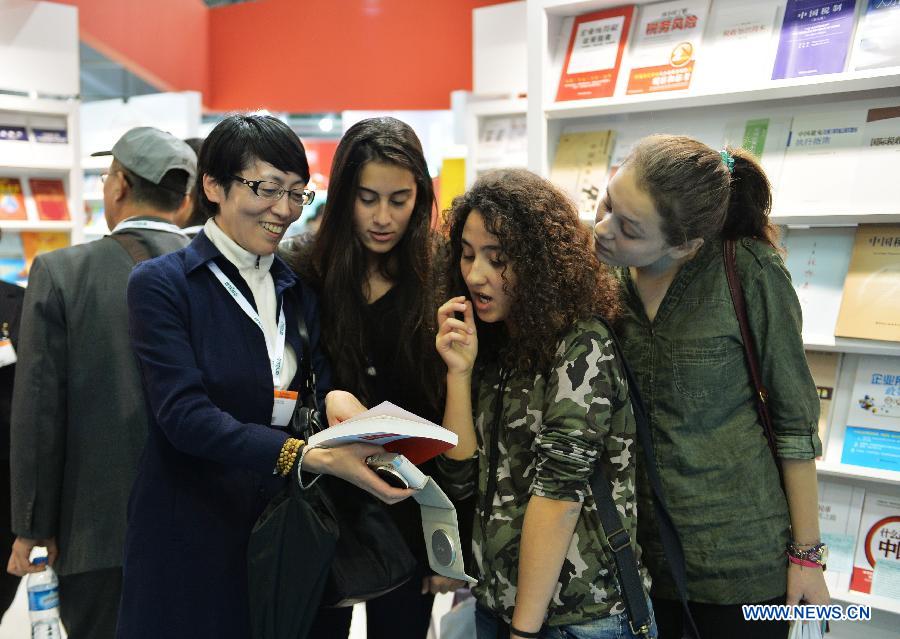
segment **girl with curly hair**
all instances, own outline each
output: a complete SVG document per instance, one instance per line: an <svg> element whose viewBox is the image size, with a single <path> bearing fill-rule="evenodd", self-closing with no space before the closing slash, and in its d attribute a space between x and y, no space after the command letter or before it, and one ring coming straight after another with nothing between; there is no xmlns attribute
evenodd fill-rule
<svg viewBox="0 0 900 639"><path fill-rule="evenodd" d="M435 195L419 138L408 124L389 116L362 120L348 129L336 149L321 226L312 242L288 250L288 262L318 294L321 308L322 343L331 363L335 383L355 394L367 407L388 401L437 423L440 419L440 362L431 345L434 337L433 256L436 236L430 228ZM413 500L388 510L420 564L417 576L388 594L366 602L368 638L424 639L430 622L433 594L461 587L463 583L435 575L429 570L419 507ZM322 610L310 636L346 637L349 632L352 608ZM396 624L397 610L404 610L405 623ZM431 464L425 463L423 471L430 474Z"/></svg>
<svg viewBox="0 0 900 639"><path fill-rule="evenodd" d="M686 136L659 135L642 139L610 182L598 212L594 235L598 259L616 267L623 284L624 310L617 329L647 404L662 486L684 546L690 609L702 637L786 637L788 623L745 621L741 604L827 603L829 599L821 568L815 456L822 452L817 432L819 401L804 355L799 302L775 243L775 230L768 218L772 191L763 170L749 152L730 148L720 152ZM682 613L655 531L655 518L642 482L639 486L640 540L653 580L653 599L661 637L682 638ZM734 258L746 301L747 318L755 343L774 431L774 450L783 469L783 487L757 412L754 387L745 359L741 334L726 276L723 248L724 239L734 240Z"/></svg>
<svg viewBox="0 0 900 639"><path fill-rule="evenodd" d="M606 543L590 486L596 468L614 485L613 497L637 558L634 461L635 422L627 383L607 325L598 318L613 319L617 311L617 282L601 268L592 251L589 231L580 224L573 204L557 187L524 169L488 173L453 203L448 222L450 251L447 280L454 296L439 308L436 347L448 369L444 425L459 435L458 445L437 459L446 483L455 497L476 494L476 519L473 544L479 582L475 587L477 638L575 638L633 637L616 582L612 555ZM646 572L639 568L647 588Z"/></svg>

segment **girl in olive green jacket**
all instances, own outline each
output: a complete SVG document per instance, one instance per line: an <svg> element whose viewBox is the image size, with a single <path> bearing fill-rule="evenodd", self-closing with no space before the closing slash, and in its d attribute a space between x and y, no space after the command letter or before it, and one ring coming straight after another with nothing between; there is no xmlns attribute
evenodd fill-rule
<svg viewBox="0 0 900 639"><path fill-rule="evenodd" d="M829 599L820 564L825 553L819 541L815 456L822 452L817 430L819 403L802 347L800 306L775 243L776 231L768 219L772 192L764 172L750 154L737 148L719 152L689 137L659 135L642 139L610 182L598 211L594 232L596 253L601 260L616 267L622 280L625 311L618 329L626 355L634 368L649 412L658 468L669 505L684 544L692 613L703 637L785 637L787 623L744 621L741 603L827 603ZM783 467L784 491L755 408L755 393L744 355L740 331L725 274L722 239L737 241L736 260L775 429L775 451ZM682 637L682 620L674 589L664 563L646 488L639 492L639 539L654 582L652 593L661 639Z"/></svg>

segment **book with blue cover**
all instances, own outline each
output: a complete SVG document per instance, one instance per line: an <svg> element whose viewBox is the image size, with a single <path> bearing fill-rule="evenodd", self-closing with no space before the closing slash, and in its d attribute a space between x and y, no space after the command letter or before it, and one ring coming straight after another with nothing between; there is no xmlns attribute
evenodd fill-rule
<svg viewBox="0 0 900 639"><path fill-rule="evenodd" d="M772 75L773 80L843 72L845 67L855 25L856 0L827 1L819 0L788 0L782 25L779 43Z"/></svg>

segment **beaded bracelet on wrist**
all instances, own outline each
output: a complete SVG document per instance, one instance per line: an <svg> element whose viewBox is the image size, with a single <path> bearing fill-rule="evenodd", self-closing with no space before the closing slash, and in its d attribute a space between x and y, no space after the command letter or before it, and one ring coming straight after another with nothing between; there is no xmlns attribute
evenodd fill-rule
<svg viewBox="0 0 900 639"><path fill-rule="evenodd" d="M304 444L304 441L296 438L288 438L284 443L279 454L276 466L276 473L284 478L289 474L295 463L300 449Z"/></svg>
<svg viewBox="0 0 900 639"><path fill-rule="evenodd" d="M824 550L827 545L821 542L816 543L805 549L800 547L794 542L788 542L786 550L787 554L790 559L797 559L793 563L803 562L808 562L820 566L825 566ZM806 563L802 563L799 565L807 565Z"/></svg>

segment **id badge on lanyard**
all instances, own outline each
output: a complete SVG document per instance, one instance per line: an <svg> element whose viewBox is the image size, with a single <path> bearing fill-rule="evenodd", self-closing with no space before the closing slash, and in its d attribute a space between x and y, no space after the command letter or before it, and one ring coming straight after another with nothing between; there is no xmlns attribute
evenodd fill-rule
<svg viewBox="0 0 900 639"><path fill-rule="evenodd" d="M0 367L8 366L17 363L17 358L16 353L10 338L8 324L4 322L0 331Z"/></svg>
<svg viewBox="0 0 900 639"><path fill-rule="evenodd" d="M263 333L272 373L273 387L273 411L270 423L275 426L286 426L290 421L298 396L297 391L279 390L281 372L284 364L286 325L283 303L279 310L277 335L274 345L270 340L265 331L258 313L226 275L221 270L218 265L211 261L206 265L244 312L258 327Z"/></svg>

